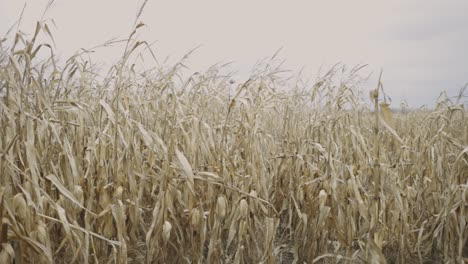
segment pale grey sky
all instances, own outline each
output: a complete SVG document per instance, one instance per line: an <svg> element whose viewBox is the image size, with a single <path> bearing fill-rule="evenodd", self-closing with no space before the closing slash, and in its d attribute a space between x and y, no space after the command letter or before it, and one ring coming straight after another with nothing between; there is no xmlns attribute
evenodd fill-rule
<svg viewBox="0 0 468 264"><path fill-rule="evenodd" d="M384 70L383 80L386 91L392 98L395 107L405 98L414 108L423 104L433 105L438 95L444 90L454 96L468 81L468 22L468 0L416 0L412 1L402 0L385 1L367 0L345 1L314 1L238 0L234 1L214 0L185 1L179 0L163 1L149 0L141 20L148 26L140 30L141 38L150 42L157 41L154 47L158 58L163 59L167 56L178 58L197 45L203 45L191 58L188 64L193 70L200 71L219 61L237 61L233 67L242 71L250 68L259 59L269 56L283 46L280 57L286 59L286 67L296 71L304 66L311 75L316 74L321 65L328 66L341 62L350 66L357 64L369 64L367 72L374 72L370 81L373 85L380 69ZM46 17L55 19L57 27L53 29L58 51L64 57L72 55L79 48L87 48L100 44L113 37L127 37L141 1L117 0L56 0ZM0 34L4 34L11 24L18 18L25 0L0 0ZM22 27L23 31L31 32L35 21L39 20L48 0L28 0ZM116 57L116 49L104 49L97 53L104 61Z"/></svg>

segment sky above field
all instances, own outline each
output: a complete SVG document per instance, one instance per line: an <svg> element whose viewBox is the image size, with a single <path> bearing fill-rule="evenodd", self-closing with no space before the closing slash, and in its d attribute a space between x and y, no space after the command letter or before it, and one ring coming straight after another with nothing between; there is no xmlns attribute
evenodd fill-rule
<svg viewBox="0 0 468 264"><path fill-rule="evenodd" d="M140 38L149 42L157 41L153 46L157 57L163 60L167 55L176 60L195 47L202 45L190 58L187 65L194 71L203 71L215 63L234 61L233 69L238 69L240 77L249 71L257 60L273 55L278 49L282 48L279 57L285 59L285 68L296 72L305 67L305 74L313 76L338 62L348 65L369 64L363 74L373 73L365 88L368 89L374 85L382 67L384 88L393 101L392 105L397 108L404 99L414 108L425 104L432 106L441 92L445 90L450 96L454 96L468 81L468 0L384 1L311 1L239 0L233 1L211 0L185 1L180 0L162 1L149 0L140 20L148 26L139 30ZM137 11L142 2L125 0L88 0L74 1L56 0L45 16L54 20L56 24L52 29L59 54L66 58L81 48L89 48L100 44L114 37L121 38L128 36L134 22ZM35 21L40 20L48 0L0 0L0 36L4 35L13 23L18 19L25 2L27 3L20 29L26 32L33 32ZM95 56L105 61L114 60L122 51L122 47L97 50Z"/></svg>

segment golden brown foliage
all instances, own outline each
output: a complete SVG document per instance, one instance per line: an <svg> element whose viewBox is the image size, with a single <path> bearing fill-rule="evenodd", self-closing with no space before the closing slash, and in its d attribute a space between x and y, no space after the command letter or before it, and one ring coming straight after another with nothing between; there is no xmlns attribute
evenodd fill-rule
<svg viewBox="0 0 468 264"><path fill-rule="evenodd" d="M329 262L354 263L421 263L432 261L460 263L467 258L468 146L468 120L462 104L441 100L434 110L391 114L388 105L382 105L384 125L380 125L378 109L366 107L355 83L356 71L334 78L341 69L335 68L323 76L313 85L282 79L278 68L268 61L243 84L231 85L229 76L221 75L218 66L180 81L181 62L169 68L138 72L127 63L134 52L144 45L130 37L123 58L103 77L80 56L71 57L61 68L53 55L42 61L36 58L37 50L51 48L48 44L38 44L18 33L10 48L3 47L0 59L0 122L1 240L0 263L7 263L14 259L19 263L200 263L324 263ZM377 108L379 96L377 89L372 94ZM45 24L39 22L37 35L45 29Z"/></svg>

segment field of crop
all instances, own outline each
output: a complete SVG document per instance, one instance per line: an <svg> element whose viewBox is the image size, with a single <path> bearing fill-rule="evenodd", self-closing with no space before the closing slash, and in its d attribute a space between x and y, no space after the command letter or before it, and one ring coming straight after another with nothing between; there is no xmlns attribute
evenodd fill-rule
<svg viewBox="0 0 468 264"><path fill-rule="evenodd" d="M2 40L0 59L0 194L1 243L0 263L150 263L462 263L468 259L468 116L463 104L467 94L462 90L457 98L440 97L434 109L404 109L394 114L389 110L385 92L380 85L370 95L362 93L359 84L359 68L348 70L339 65L313 82L303 82L300 77L285 78L274 58L260 62L248 80L233 84L230 75L222 74L222 65L213 67L206 72L183 77L185 58L175 65L144 70L133 64L139 52L147 48L146 43L137 41L131 33L122 56L106 73L90 63L85 52L62 62L55 57L53 45L36 42L36 35L47 37L51 32L40 22L35 35L28 37L18 32L13 39Z"/></svg>

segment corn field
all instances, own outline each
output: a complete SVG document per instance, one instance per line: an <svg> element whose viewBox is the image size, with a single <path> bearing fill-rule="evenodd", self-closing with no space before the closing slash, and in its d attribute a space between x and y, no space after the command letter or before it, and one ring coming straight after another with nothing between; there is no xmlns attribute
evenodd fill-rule
<svg viewBox="0 0 468 264"><path fill-rule="evenodd" d="M128 38L122 56L105 72L88 61L85 50L63 62L57 58L52 42L38 41L39 37L53 39L45 22L38 22L35 34L29 37L19 32L11 39L2 40L0 50L0 194L1 243L0 263L401 263L463 263L468 261L468 117L463 101L466 96L464 88L456 99L441 95L433 109L412 109L403 107L398 113L391 113L385 92L379 82L370 95L363 93L359 83L359 67L348 70L343 66L336 66L312 82L304 82L299 75L286 78L274 57L259 63L248 80L234 84L229 74L222 74L223 65L216 65L205 72L184 77L184 66L188 56L173 65L142 70L133 61L150 46L134 37L140 23Z"/></svg>

